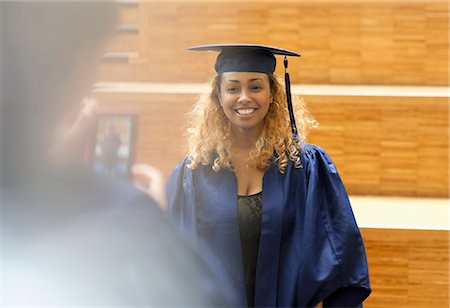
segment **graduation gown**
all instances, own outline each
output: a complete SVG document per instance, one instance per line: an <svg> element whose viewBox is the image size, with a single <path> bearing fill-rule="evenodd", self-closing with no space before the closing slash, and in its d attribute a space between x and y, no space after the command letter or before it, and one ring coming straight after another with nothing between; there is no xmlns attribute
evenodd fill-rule
<svg viewBox="0 0 450 308"><path fill-rule="evenodd" d="M351 208L347 194L333 162L324 150L317 146L309 144L303 144L301 152L302 168L297 168L290 162L284 174L280 173L276 165L272 163L265 172L263 179L263 214L261 235L257 261L255 293L255 307L304 307L313 306L322 301L325 307L358 307L370 293L369 277L364 245ZM188 157L177 165L168 181L168 200L170 217L182 233L202 247L212 250L220 260L224 271L234 281L234 285L242 300L242 305L246 306L245 286L237 211L237 180L233 172L227 170L213 171L211 166L201 166L194 170L187 168Z"/></svg>

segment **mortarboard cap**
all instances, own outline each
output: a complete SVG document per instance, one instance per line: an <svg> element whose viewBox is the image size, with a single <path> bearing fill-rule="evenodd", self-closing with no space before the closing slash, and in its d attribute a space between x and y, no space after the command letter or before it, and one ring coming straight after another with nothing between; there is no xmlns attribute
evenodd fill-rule
<svg viewBox="0 0 450 308"><path fill-rule="evenodd" d="M220 52L215 64L215 69L218 74L226 72L259 72L271 75L275 71L276 63L276 59L274 55L295 56L300 56L300 54L284 49L271 46L252 44L212 44L190 47L189 50L198 51L207 51L207 50Z"/></svg>
<svg viewBox="0 0 450 308"><path fill-rule="evenodd" d="M272 75L275 70L276 64L276 59L274 55L284 55L285 79L287 102L290 118L292 132L295 140L299 141L292 104L290 85L290 77L287 70L288 64L287 56L301 56L298 53L284 49L271 46L254 44L209 44L190 47L188 50L197 51L213 51L220 52L216 60L215 69L218 74L226 72L258 72Z"/></svg>

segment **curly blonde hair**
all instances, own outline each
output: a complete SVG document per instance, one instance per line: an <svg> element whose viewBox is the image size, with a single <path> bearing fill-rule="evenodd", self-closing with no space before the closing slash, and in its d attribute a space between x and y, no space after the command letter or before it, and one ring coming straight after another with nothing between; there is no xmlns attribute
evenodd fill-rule
<svg viewBox="0 0 450 308"><path fill-rule="evenodd" d="M288 108L287 108L285 88L276 76L268 75L273 100L265 117L262 133L255 143L254 148L250 153L247 164L264 170L272 161L276 163L280 172L284 173L289 161L293 161L297 168L301 167L299 153L301 145L305 140L308 128L317 126L317 121L306 111L303 100L293 97L293 105L299 137L299 141L295 142L291 129ZM217 75L213 80L211 93L202 95L190 114L190 125L187 131L188 149L188 154L190 158L189 168L194 169L201 165L211 165L214 171L218 172L221 168L232 170L232 145L231 124L224 112L219 101L221 75Z"/></svg>

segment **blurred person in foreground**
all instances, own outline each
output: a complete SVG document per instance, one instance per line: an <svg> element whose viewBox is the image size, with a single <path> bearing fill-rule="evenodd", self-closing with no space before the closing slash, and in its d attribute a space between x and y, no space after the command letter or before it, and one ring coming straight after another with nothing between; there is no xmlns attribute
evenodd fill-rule
<svg viewBox="0 0 450 308"><path fill-rule="evenodd" d="M95 66L101 50L101 43L113 30L115 19L114 4L103 2L0 2L1 36L1 215L2 305L41 306L127 306L134 305L157 306L225 306L234 302L225 280L218 281L210 269L213 265L205 258L201 258L185 243L180 240L166 222L155 202L149 203L147 195L136 190L131 183L94 176L81 162L82 142L88 126L85 122L92 106L86 103L80 115L80 102L95 80ZM75 122L74 126L62 124Z"/></svg>

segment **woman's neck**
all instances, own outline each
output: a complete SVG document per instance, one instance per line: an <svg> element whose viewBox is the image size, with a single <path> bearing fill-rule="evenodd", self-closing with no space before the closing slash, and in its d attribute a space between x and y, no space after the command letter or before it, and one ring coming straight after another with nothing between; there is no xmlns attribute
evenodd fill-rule
<svg viewBox="0 0 450 308"><path fill-rule="evenodd" d="M244 150L245 149L249 150L253 149L258 138L260 137L262 129L246 130L238 128L232 128L233 142L233 147L235 148Z"/></svg>

